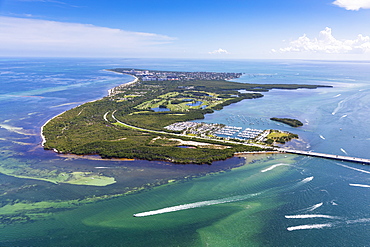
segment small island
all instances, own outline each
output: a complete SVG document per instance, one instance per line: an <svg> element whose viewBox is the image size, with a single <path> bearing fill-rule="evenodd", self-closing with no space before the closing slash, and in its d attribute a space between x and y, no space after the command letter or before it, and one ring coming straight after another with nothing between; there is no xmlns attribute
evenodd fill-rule
<svg viewBox="0 0 370 247"><path fill-rule="evenodd" d="M236 126L225 126L218 124L193 124L192 120L203 119L205 114L209 114L226 106L247 99L256 99L264 96L260 93L275 89L293 89L304 88L311 89L328 86L289 84L260 84L238 83L229 80L242 76L242 73L192 72L157 71L127 68L116 68L108 71L131 75L136 79L131 82L121 85L109 90L109 95L103 99L87 103L67 111L51 119L42 127L43 147L59 153L83 155L99 155L103 158L120 158L154 160L161 160L180 163L210 164L214 161L232 157L235 153L261 151L274 149L266 143L269 131L263 130L246 129Z"/></svg>
<svg viewBox="0 0 370 247"><path fill-rule="evenodd" d="M292 127L299 127L303 126L303 123L300 121L296 119L284 118L280 118L272 117L274 118L270 118L270 120L280 122L288 125Z"/></svg>

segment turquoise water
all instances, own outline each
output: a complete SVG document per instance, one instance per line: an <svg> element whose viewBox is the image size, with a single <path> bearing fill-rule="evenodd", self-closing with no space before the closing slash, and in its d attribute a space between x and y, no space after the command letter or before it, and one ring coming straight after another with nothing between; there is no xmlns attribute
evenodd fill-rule
<svg viewBox="0 0 370 247"><path fill-rule="evenodd" d="M234 158L205 166L193 165L177 165L160 162L134 161L101 161L61 157L40 147L40 127L50 118L81 103L101 98L107 94L107 90L117 85L131 81L131 77L107 72L103 69L118 67L186 71L242 72L246 74L237 81L259 83L295 83L331 85L335 87L310 90L275 90L265 93L263 98L242 101L209 115L201 121L262 129L274 128L297 133L302 139L289 145L302 149L341 155L369 158L370 124L368 120L370 100L370 63L358 62L290 61L211 61L126 59L104 60L82 59L0 59L1 82L0 95L1 108L0 121L0 166L25 166L37 169L72 171L98 171L107 176L114 176L117 183L104 187L57 184L31 179L18 178L0 174L0 198L2 206L19 203L51 202L122 193L132 188L150 184L170 183L144 190L138 193L87 204L78 205L71 209L50 209L33 212L40 215L29 220L10 222L3 210L1 217L0 246L367 246L370 241L369 233L370 225L370 167L359 164L292 155L257 155L248 158L249 163L243 158ZM270 121L269 117L286 117L299 118L305 125L297 129ZM25 214L20 210L18 217Z"/></svg>

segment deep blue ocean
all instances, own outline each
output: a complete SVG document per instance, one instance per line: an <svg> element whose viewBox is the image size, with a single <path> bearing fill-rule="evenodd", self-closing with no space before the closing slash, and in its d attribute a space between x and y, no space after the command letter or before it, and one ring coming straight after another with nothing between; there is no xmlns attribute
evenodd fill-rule
<svg viewBox="0 0 370 247"><path fill-rule="evenodd" d="M301 138L288 144L291 148L370 159L370 62L281 60L221 60L131 59L70 59L0 58L0 246L370 246L370 167L366 165L289 154L255 155L244 158L233 158L208 165L178 165L164 162L132 161L104 161L62 156L41 147L40 128L47 120L78 105L107 96L109 88L134 80L131 76L112 73L104 70L119 67L158 70L232 72L243 72L243 76L235 81L246 83L269 83L331 85L331 88L288 90L270 90L261 98L243 101L226 107L197 121L226 124L246 128L286 130L298 134ZM43 170L59 172L98 172L116 179L116 183L108 186L90 186L43 182ZM294 128L270 121L270 117L286 117L300 119L305 126ZM12 174L12 170L33 169L37 171L31 178ZM86 203L82 199L117 194L112 198ZM139 188L140 193L117 196L129 190ZM132 217L142 212L145 217Z"/></svg>

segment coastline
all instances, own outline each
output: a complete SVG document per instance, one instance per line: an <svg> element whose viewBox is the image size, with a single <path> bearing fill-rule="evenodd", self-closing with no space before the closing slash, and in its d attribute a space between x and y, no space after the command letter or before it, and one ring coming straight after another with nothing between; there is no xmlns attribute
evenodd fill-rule
<svg viewBox="0 0 370 247"><path fill-rule="evenodd" d="M41 131L40 133L42 140L41 146L44 147L45 142L46 144L46 139L43 133L43 130L46 125L47 124L52 120L57 117L66 112L67 111L64 111L62 112L57 115L56 115L45 122L41 127Z"/></svg>
<svg viewBox="0 0 370 247"><path fill-rule="evenodd" d="M108 97L115 95L116 92L115 89L123 88L127 86L133 85L138 82L139 79L135 76L133 76L134 78L134 80L126 83L121 84L108 90ZM46 144L46 139L43 133L43 130L46 125L47 124L52 120L57 117L63 114L69 110L66 110L56 115L45 122L41 127L40 135L42 139L41 146L44 147L45 142ZM90 103L100 100L101 99L95 99L97 100L88 101L83 103L83 104ZM104 70L106 71L120 74L124 74L108 70ZM59 152L57 150L52 150L57 153ZM130 76L132 76L131 74Z"/></svg>
<svg viewBox="0 0 370 247"><path fill-rule="evenodd" d="M109 90L108 91L108 96L115 96L113 95L117 94L117 91L119 91L119 89L127 87L133 85L137 83L139 79L135 76L132 77L136 78L132 81L124 84L122 84Z"/></svg>
<svg viewBox="0 0 370 247"><path fill-rule="evenodd" d="M127 74L110 70L106 69L103 71L111 72L123 75L128 75L134 77L134 80L124 84L118 85L120 86L113 87L113 88L108 90L108 96L114 96L117 92L115 91L119 91L119 89L129 86L133 85L138 82L139 78L133 75L129 74Z"/></svg>

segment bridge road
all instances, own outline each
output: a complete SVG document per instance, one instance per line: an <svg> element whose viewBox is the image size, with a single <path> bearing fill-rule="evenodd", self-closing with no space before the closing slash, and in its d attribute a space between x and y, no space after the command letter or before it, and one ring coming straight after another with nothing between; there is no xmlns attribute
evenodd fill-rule
<svg viewBox="0 0 370 247"><path fill-rule="evenodd" d="M315 152L308 151L292 150L286 149L282 149L280 148L275 150L287 153L297 154L309 156L324 158L337 160L342 161L354 162L359 163L370 165L370 159L368 159L353 157L337 155L327 154Z"/></svg>

